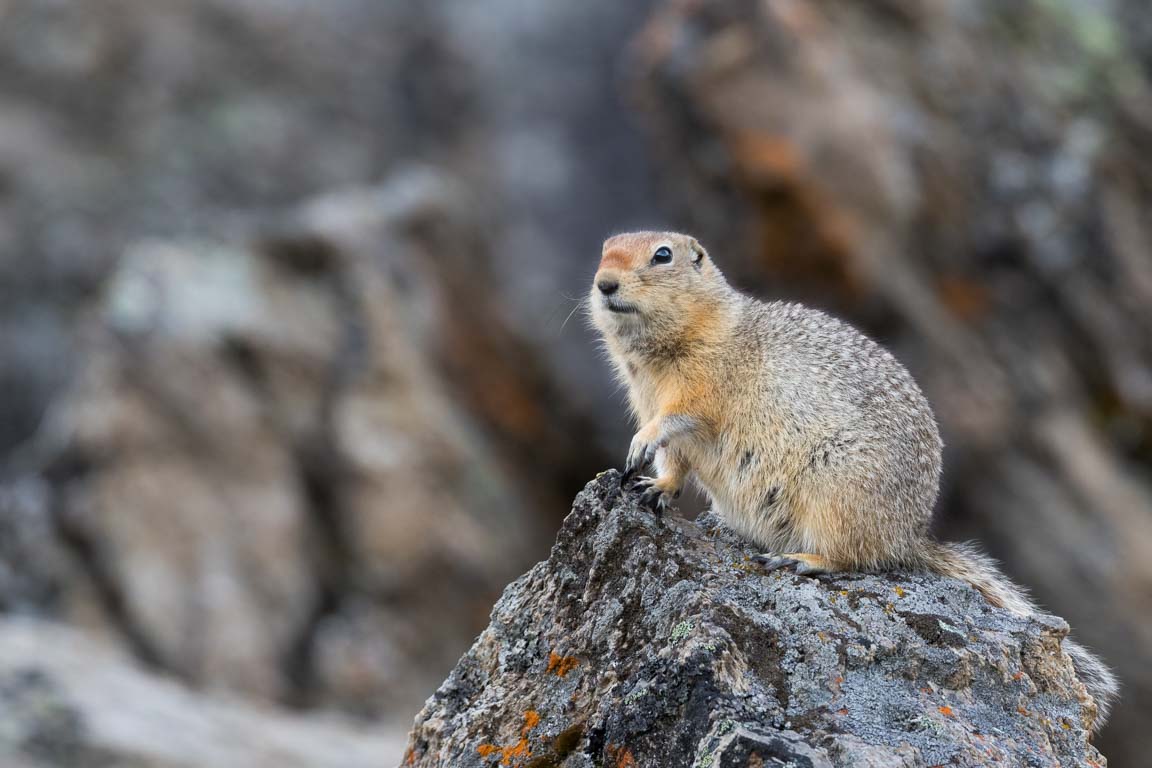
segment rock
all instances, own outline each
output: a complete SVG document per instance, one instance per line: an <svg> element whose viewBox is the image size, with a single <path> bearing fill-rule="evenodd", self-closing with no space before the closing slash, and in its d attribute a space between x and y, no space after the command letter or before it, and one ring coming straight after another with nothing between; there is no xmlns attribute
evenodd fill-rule
<svg viewBox="0 0 1152 768"><path fill-rule="evenodd" d="M696 524L673 518L661 523L619 494L619 474L604 472L577 497L549 557L507 588L492 612L491 623L416 718L404 765L470 767L710 766L797 765L833 768L876 766L1103 765L1105 761L1087 741L1092 708L1060 644L1069 627L1055 617L1020 618L993 608L968 585L934 576L894 574L808 578L789 573L763 574L749 559L756 549L734 538L708 513Z"/></svg>
<svg viewBox="0 0 1152 768"><path fill-rule="evenodd" d="M47 623L9 618L0 620L0 709L5 713L0 728L0 764L14 768L275 768L368 768L386 764L398 756L404 743L398 733L349 725L333 719L313 718L256 706L233 699L202 694L143 671L121 653L78 632Z"/></svg>

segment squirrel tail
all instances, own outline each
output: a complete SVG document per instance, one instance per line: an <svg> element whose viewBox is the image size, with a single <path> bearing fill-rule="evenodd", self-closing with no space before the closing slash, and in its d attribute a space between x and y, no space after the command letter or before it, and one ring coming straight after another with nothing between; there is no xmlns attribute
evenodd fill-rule
<svg viewBox="0 0 1152 768"><path fill-rule="evenodd" d="M1024 590L1005 576L995 561L970 543L951 543L933 542L922 563L925 570L964 581L973 586L992 604L1023 616L1032 615L1041 612ZM1119 692L1119 682L1109 667L1097 656L1074 640L1068 638L1063 641L1063 649L1071 658L1077 674L1096 704L1097 715L1092 730L1097 732L1105 723Z"/></svg>

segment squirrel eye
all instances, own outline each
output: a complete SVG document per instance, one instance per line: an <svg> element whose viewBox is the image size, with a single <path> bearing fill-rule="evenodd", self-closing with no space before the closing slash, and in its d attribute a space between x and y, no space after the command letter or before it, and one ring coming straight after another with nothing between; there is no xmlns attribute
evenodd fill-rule
<svg viewBox="0 0 1152 768"><path fill-rule="evenodd" d="M651 259L651 264L666 264L671 262L673 257L671 249L666 246L660 246L654 253Z"/></svg>

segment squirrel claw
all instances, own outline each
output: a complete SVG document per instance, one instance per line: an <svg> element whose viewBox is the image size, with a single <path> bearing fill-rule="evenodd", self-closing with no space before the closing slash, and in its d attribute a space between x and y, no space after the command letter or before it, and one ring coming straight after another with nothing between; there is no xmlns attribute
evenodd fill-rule
<svg viewBox="0 0 1152 768"><path fill-rule="evenodd" d="M657 447L654 443L646 443L634 438L630 447L622 479L623 484L629 482L643 469L651 464L655 459Z"/></svg>
<svg viewBox="0 0 1152 768"><path fill-rule="evenodd" d="M646 507L655 515L658 520L662 518L664 513L669 507L669 494L656 484L656 478L643 476L636 478L633 488L640 490L639 505Z"/></svg>

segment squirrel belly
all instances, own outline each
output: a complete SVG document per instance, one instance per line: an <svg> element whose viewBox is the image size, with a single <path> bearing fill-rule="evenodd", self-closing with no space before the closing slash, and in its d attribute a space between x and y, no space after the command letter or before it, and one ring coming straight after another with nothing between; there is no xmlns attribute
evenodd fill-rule
<svg viewBox="0 0 1152 768"><path fill-rule="evenodd" d="M939 485L942 445L932 408L907 370L889 352L846 323L798 304L758 301L733 290L698 240L682 234L640 231L607 239L589 298L589 309L639 426L628 453L624 479L636 482L644 502L659 514L692 478L706 493L726 525L767 551L759 560L768 570L789 566L801 573L903 569L931 572L967 581L995 605L1026 616L1038 610L1021 589L1006 578L991 559L969 546L936 542L928 529ZM1117 682L1106 666L1081 646L1066 640L1064 645L1097 706L1099 727L1117 694ZM654 476L637 474L654 464Z"/></svg>

